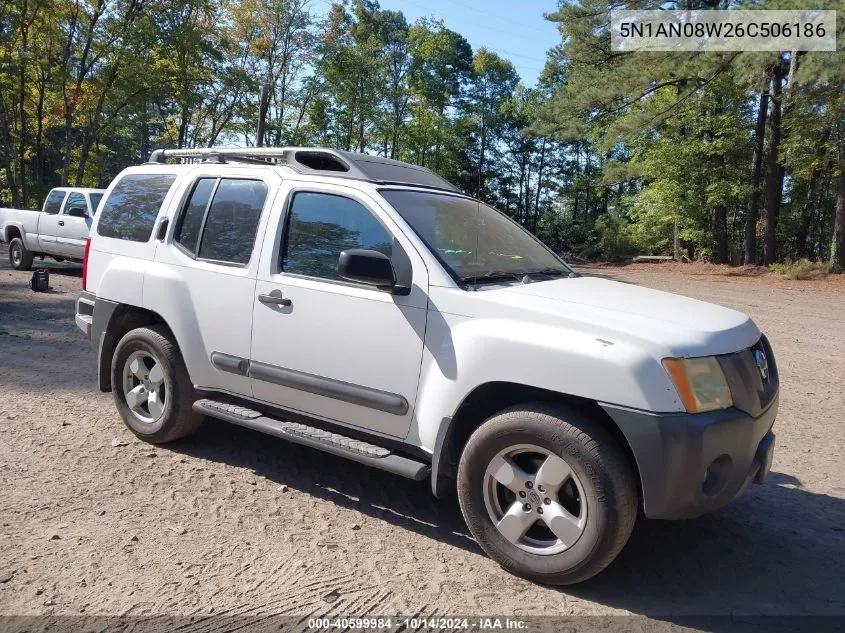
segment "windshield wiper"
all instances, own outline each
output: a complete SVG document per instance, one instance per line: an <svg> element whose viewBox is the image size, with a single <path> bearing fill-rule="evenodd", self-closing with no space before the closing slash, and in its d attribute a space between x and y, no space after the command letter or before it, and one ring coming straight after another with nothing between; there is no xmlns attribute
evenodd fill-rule
<svg viewBox="0 0 845 633"><path fill-rule="evenodd" d="M506 280L520 280L524 277L524 273L519 273L500 270L493 270L481 275L468 275L460 278L461 283L472 283L476 284Z"/></svg>
<svg viewBox="0 0 845 633"><path fill-rule="evenodd" d="M539 270L531 271L527 271L521 274L526 276L536 275L559 276L567 276L567 277L571 274L569 271L563 270L556 268L547 267Z"/></svg>

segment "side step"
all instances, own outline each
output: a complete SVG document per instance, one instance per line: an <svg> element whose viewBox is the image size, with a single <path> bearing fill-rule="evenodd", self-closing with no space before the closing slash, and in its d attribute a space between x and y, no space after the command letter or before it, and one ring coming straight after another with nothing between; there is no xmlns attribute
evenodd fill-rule
<svg viewBox="0 0 845 633"><path fill-rule="evenodd" d="M343 457L408 478L419 481L428 477L430 473L429 465L391 452L386 448L296 422L269 417L257 411L237 405L208 399L202 399L195 402L192 407L196 412L278 437L290 441Z"/></svg>

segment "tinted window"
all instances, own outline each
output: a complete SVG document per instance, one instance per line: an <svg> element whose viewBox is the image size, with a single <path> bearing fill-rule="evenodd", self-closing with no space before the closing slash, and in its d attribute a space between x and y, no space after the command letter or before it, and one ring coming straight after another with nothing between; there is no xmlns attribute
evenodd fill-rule
<svg viewBox="0 0 845 633"><path fill-rule="evenodd" d="M391 257L392 252L392 237L362 204L348 198L328 194L303 192L295 194L291 207L281 268L285 272L335 280L340 280L337 270L338 259L341 251L353 248L373 249Z"/></svg>
<svg viewBox="0 0 845 633"><path fill-rule="evenodd" d="M48 196L45 202L44 208L44 212L52 215L60 213L59 212L66 193L65 191L59 191L53 190Z"/></svg>
<svg viewBox="0 0 845 633"><path fill-rule="evenodd" d="M119 181L103 204L97 228L98 234L107 237L142 242L148 241L160 209L166 195L176 178L174 175L158 174L126 175Z"/></svg>
<svg viewBox="0 0 845 633"><path fill-rule="evenodd" d="M63 214L66 215L72 215L71 210L77 210L87 215L87 203L85 197L81 193L73 192L68 195Z"/></svg>
<svg viewBox="0 0 845 633"><path fill-rule="evenodd" d="M267 187L263 182L254 180L221 179L216 189L213 200L206 215L198 256L205 259L243 264L248 264L253 249L257 229L267 193Z"/></svg>
<svg viewBox="0 0 845 633"><path fill-rule="evenodd" d="M215 178L206 178L198 181L194 188L183 213L175 237L176 241L192 253L196 255L202 225L211 195L217 182Z"/></svg>
<svg viewBox="0 0 845 633"><path fill-rule="evenodd" d="M96 212L98 206L103 196L103 193L93 193L89 194L92 212Z"/></svg>

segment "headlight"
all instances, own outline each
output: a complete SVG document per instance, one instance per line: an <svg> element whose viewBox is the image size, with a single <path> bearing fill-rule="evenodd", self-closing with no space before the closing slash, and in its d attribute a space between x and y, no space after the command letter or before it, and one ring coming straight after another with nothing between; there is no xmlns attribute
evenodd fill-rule
<svg viewBox="0 0 845 633"><path fill-rule="evenodd" d="M722 409L732 406L732 397L722 369L715 357L701 357L699 358L669 358L663 360L663 364L670 376L686 409L690 413L695 413Z"/></svg>

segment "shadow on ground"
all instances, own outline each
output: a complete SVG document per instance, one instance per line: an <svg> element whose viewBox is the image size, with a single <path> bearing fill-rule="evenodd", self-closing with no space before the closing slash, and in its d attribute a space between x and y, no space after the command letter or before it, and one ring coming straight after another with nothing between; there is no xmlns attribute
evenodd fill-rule
<svg viewBox="0 0 845 633"><path fill-rule="evenodd" d="M763 486L754 486L741 500L715 514L684 522L640 520L628 545L614 564L596 578L579 585L560 589L563 593L615 608L672 621L683 616L783 614L845 615L845 500L804 490L798 480L774 471ZM481 552L465 528L455 497L437 502L431 495L428 482L414 482L329 455L211 420L192 438L171 446L184 454L252 469L255 474L428 537L481 555Z"/></svg>

